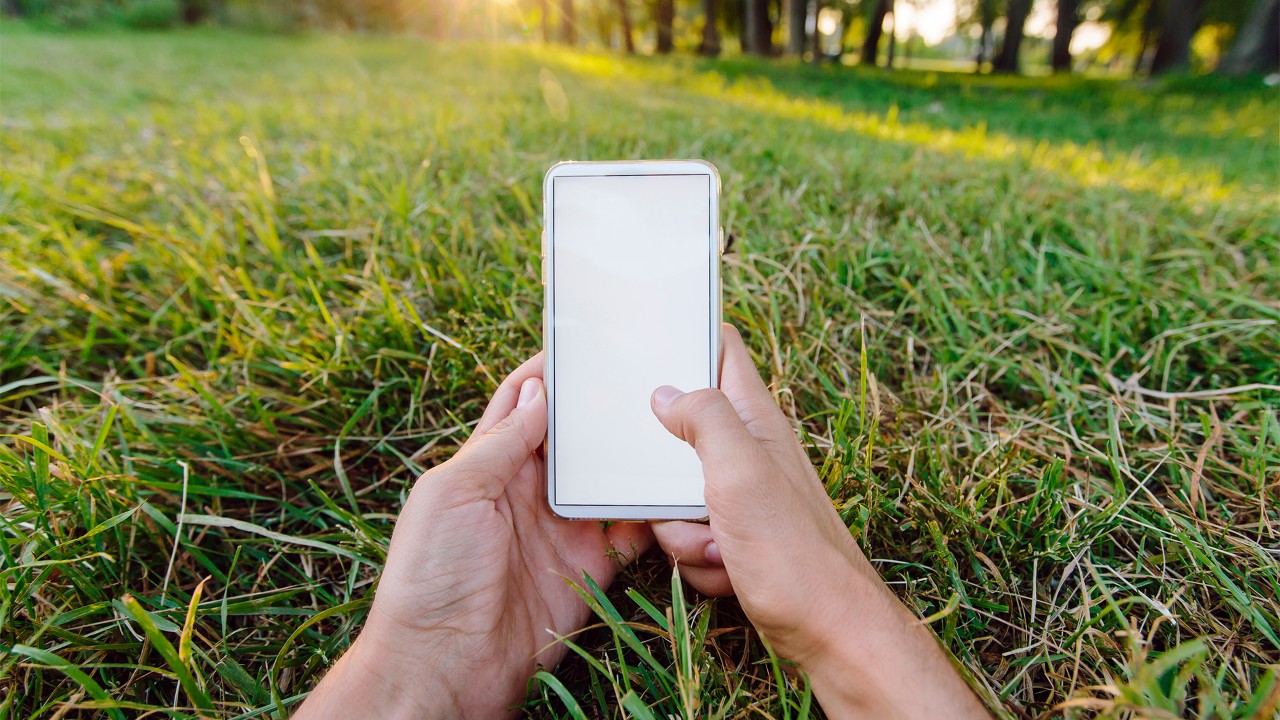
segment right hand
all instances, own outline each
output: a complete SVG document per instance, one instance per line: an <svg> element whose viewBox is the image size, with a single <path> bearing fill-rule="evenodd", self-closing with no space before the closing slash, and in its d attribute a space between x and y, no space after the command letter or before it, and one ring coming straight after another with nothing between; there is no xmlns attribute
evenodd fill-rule
<svg viewBox="0 0 1280 720"><path fill-rule="evenodd" d="M692 587L711 595L735 594L749 619L778 655L796 663L809 674L818 698L830 716L926 717L944 710L949 717L988 717L948 662L928 629L900 604L865 557L840 518L792 428L758 375L736 328L723 325L720 388L684 393L668 385L657 389L651 399L653 412L668 430L694 447L703 465L709 525L684 522L655 523L654 530L658 541Z"/></svg>

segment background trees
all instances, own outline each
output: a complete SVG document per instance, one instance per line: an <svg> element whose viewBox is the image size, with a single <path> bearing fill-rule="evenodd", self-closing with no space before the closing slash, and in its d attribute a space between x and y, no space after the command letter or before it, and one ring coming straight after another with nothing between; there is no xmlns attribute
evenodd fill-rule
<svg viewBox="0 0 1280 720"><path fill-rule="evenodd" d="M867 32L860 53L861 62L865 65L875 65L877 61L878 50L885 20L892 10L894 0L875 0L867 27Z"/></svg>
<svg viewBox="0 0 1280 720"><path fill-rule="evenodd" d="M996 58L993 67L993 71L1014 73L1018 71L1020 53L1026 22L1030 14L1032 4L1032 0L1008 0L1005 30L999 53Z"/></svg>
<svg viewBox="0 0 1280 720"><path fill-rule="evenodd" d="M1248 19L1238 30L1230 50L1220 69L1227 74L1241 74L1253 72L1262 72L1280 67L1280 0L1262 0L1255 4L1252 12Z"/></svg>
<svg viewBox="0 0 1280 720"><path fill-rule="evenodd" d="M1 0L0 12L68 26L113 22L145 28L185 24L218 23L268 31L335 28L362 31L405 30L439 38L539 36L544 42L607 47L626 53L667 53L684 50L717 57L725 47L757 56L849 61L894 66L904 47L938 65L964 69L971 58L977 71L1014 73L1029 69L1067 73L1086 68L1095 71L1144 75L1219 70L1226 74L1265 73L1280 68L1280 0L239 0Z"/></svg>
<svg viewBox="0 0 1280 720"><path fill-rule="evenodd" d="M1080 0L1058 0L1051 59L1051 66L1054 72L1069 72L1071 68L1071 53L1070 46L1073 34L1080 21Z"/></svg>

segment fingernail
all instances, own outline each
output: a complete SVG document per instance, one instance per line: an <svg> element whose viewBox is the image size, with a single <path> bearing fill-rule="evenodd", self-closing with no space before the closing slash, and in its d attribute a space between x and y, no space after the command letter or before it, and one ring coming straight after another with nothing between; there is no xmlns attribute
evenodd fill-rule
<svg viewBox="0 0 1280 720"><path fill-rule="evenodd" d="M657 407L662 408L667 406L674 400L685 393L676 388L671 386L660 386L654 393L653 398Z"/></svg>
<svg viewBox="0 0 1280 720"><path fill-rule="evenodd" d="M522 383L517 403L517 407L521 407L532 401L537 396L539 389L539 381L535 378L528 378Z"/></svg>
<svg viewBox="0 0 1280 720"><path fill-rule="evenodd" d="M723 558L716 542L712 541L705 548L704 553L707 562L717 565L723 565Z"/></svg>

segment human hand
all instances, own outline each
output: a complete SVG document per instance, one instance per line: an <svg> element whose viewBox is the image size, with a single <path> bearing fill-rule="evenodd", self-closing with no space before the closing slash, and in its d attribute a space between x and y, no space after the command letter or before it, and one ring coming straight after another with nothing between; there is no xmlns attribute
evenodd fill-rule
<svg viewBox="0 0 1280 720"><path fill-rule="evenodd" d="M654 391L651 401L654 413L668 430L694 447L703 464L709 525L681 522L655 523L655 536L689 583L712 596L735 594L753 625L780 656L793 661L809 674L819 701L830 716L885 717L988 717L951 666L927 628L901 605L857 546L831 502L795 434L756 371L735 327L723 325L720 388L684 393L667 385Z"/></svg>
<svg viewBox="0 0 1280 720"><path fill-rule="evenodd" d="M622 563L632 560L652 543L650 531L644 524L615 524L606 529L598 522L567 521L551 514L545 495L543 460L538 452L546 431L547 405L542 381L543 361L541 353L520 366L499 387L469 440L452 459L424 474L415 484L396 524L383 574L366 625L355 644L318 686L300 712L300 717L500 717L522 700L528 680L539 665L554 667L566 651L547 631L568 635L585 625L590 610L565 579L580 581L584 571L606 588Z"/></svg>

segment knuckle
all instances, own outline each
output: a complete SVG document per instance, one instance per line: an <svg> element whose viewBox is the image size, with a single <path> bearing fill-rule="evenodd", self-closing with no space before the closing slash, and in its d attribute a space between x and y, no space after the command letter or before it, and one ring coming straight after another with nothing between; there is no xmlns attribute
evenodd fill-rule
<svg viewBox="0 0 1280 720"><path fill-rule="evenodd" d="M501 483L504 479L501 473L496 470L497 464L484 458L471 456L463 457L459 456L457 470L457 477L454 484L458 486L483 486L492 483Z"/></svg>
<svg viewBox="0 0 1280 720"><path fill-rule="evenodd" d="M708 388L688 393L680 399L680 405L678 415L678 435L696 449L702 439L700 429L705 433L708 427L714 424L715 418L722 413L723 404L729 401L719 389Z"/></svg>
<svg viewBox="0 0 1280 720"><path fill-rule="evenodd" d="M512 412L502 419L489 430L490 434L502 435L513 432L518 432L521 430L524 420L518 413Z"/></svg>
<svg viewBox="0 0 1280 720"><path fill-rule="evenodd" d="M727 399L721 390L714 388L708 388L689 393L685 396L686 412L692 417L702 417L717 412Z"/></svg>

